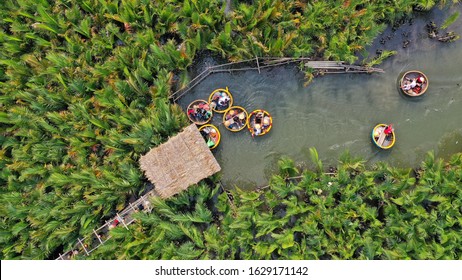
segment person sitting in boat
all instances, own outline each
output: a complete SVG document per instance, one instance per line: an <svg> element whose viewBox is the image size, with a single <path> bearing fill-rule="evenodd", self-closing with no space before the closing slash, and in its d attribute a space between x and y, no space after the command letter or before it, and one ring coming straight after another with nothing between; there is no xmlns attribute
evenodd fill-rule
<svg viewBox="0 0 462 280"><path fill-rule="evenodd" d="M221 96L218 100L218 105L222 107L227 106L227 105L230 100L229 96L225 95Z"/></svg>
<svg viewBox="0 0 462 280"><path fill-rule="evenodd" d="M241 128L244 124L243 121L245 117L243 112L239 114L237 113L239 112L235 112L234 116L232 118L237 127L237 128Z"/></svg>
<svg viewBox="0 0 462 280"><path fill-rule="evenodd" d="M256 114L255 119L255 123L257 124L261 124L264 116L265 115L261 112L260 112Z"/></svg>
<svg viewBox="0 0 462 280"><path fill-rule="evenodd" d="M240 127L241 125L239 117L236 115L234 116L232 117L234 118L232 118L235 123Z"/></svg>
<svg viewBox="0 0 462 280"><path fill-rule="evenodd" d="M227 115L227 119L233 118L235 114L235 111L234 110L230 110Z"/></svg>
<svg viewBox="0 0 462 280"><path fill-rule="evenodd" d="M229 119L224 122L224 125L230 129L234 129L233 128L235 124L234 120L232 119L234 118L231 118Z"/></svg>
<svg viewBox="0 0 462 280"><path fill-rule="evenodd" d="M204 115L205 111L202 109L197 108L196 111L196 118L199 120L203 120L205 116Z"/></svg>
<svg viewBox="0 0 462 280"><path fill-rule="evenodd" d="M263 128L262 126L263 130L265 130L270 126L270 118L269 116L265 116L263 119Z"/></svg>
<svg viewBox="0 0 462 280"><path fill-rule="evenodd" d="M384 134L385 133L387 138L390 138L392 136L393 130L392 124L388 125L387 125L384 130Z"/></svg>
<svg viewBox="0 0 462 280"><path fill-rule="evenodd" d="M211 112L206 110L203 107L198 109L197 110L196 114L198 119L202 121L205 121L209 119L211 115Z"/></svg>
<svg viewBox="0 0 462 280"><path fill-rule="evenodd" d="M215 143L212 138L209 138L207 142L207 146L210 148L214 146L215 144Z"/></svg>
<svg viewBox="0 0 462 280"><path fill-rule="evenodd" d="M192 117L192 118L196 118L196 110L191 108L191 109L188 110L188 115Z"/></svg>
<svg viewBox="0 0 462 280"><path fill-rule="evenodd" d="M254 133L252 134L257 135L261 134L262 130L261 132L261 125L259 124L255 124L254 129L253 128Z"/></svg>
<svg viewBox="0 0 462 280"><path fill-rule="evenodd" d="M245 126L245 117L246 117L244 112L241 112L238 116L238 123L241 128L244 124Z"/></svg>
<svg viewBox="0 0 462 280"><path fill-rule="evenodd" d="M410 83L409 82L401 87L403 90L408 91L416 87L417 83L417 79L412 79Z"/></svg>
<svg viewBox="0 0 462 280"><path fill-rule="evenodd" d="M423 85L425 82L425 78L423 76L419 76L416 80L416 86L413 88L412 89L416 94L420 94L421 91L423 87Z"/></svg>

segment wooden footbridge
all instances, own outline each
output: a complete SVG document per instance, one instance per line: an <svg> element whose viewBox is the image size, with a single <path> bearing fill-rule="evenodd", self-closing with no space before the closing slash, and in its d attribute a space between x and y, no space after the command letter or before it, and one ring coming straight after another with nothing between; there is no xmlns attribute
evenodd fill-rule
<svg viewBox="0 0 462 280"><path fill-rule="evenodd" d="M176 102L189 91L210 75L215 73L245 71L254 70L260 73L262 69L296 63L313 70L314 75L350 73L370 73L377 72L384 73L383 69L357 65L352 65L348 64L343 61L313 61L308 58L263 58L255 57L257 58L236 62L234 62L218 65L208 67L198 75L191 80L188 84L170 95L169 98L174 102Z"/></svg>
<svg viewBox="0 0 462 280"><path fill-rule="evenodd" d="M352 73L363 73L384 72L382 69L355 65L349 65L342 61L309 61L304 65L310 68L315 69L318 73L323 74L331 74Z"/></svg>
<svg viewBox="0 0 462 280"><path fill-rule="evenodd" d="M98 228L93 230L93 232L88 236L78 239L76 244L72 250L59 255L59 257L55 260L70 260L79 255L83 255L87 256L102 245L111 238L109 231L116 226L124 226L128 231L128 226L135 221L133 214L140 211L147 212L151 212L152 208L149 198L153 196L157 196L155 190L151 190L134 202L129 204L124 210L116 214L116 216L105 222L105 224Z"/></svg>

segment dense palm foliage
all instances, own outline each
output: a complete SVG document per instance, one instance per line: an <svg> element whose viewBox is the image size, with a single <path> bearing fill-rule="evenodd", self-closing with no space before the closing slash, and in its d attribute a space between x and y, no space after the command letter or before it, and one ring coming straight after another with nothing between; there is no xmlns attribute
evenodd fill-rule
<svg viewBox="0 0 462 280"><path fill-rule="evenodd" d="M259 191L245 192L237 190L219 194L219 187L213 191L206 185L199 185L167 201L156 200L153 214L138 214L139 220L127 230L123 228L114 229L114 238L91 256L96 259L293 259L462 259L462 188L462 154L455 155L446 164L429 153L419 170L393 168L381 163L371 168L365 168L364 161L353 158L347 153L341 157L335 174L326 174L303 171L299 180L289 180L285 177L299 174L293 163L287 159L280 160L280 175L273 176L269 188Z"/></svg>
<svg viewBox="0 0 462 280"><path fill-rule="evenodd" d="M234 1L230 14L225 14L225 1L217 0L155 1L141 0L0 0L0 88L0 147L0 215L2 222L0 233L1 259L43 259L55 256L57 252L70 249L78 236L85 235L124 206L129 198L142 192L146 184L136 162L149 148L160 144L187 124L187 119L178 106L167 101L174 81L185 74L201 50L208 50L231 61L258 56L314 56L351 61L382 30L386 22L402 16L418 6L429 8L432 3L417 0L285 1L280 0ZM198 215L192 223L209 220L208 211L202 203L195 206ZM198 246L197 240L182 244L184 249L215 250ZM174 238L181 235L177 229L162 234ZM216 251L218 257L230 256L230 251ZM125 257L135 258L136 254L128 252ZM166 255L152 255L152 257L171 257ZM194 239L199 232L190 232ZM159 219L154 215L145 219Z"/></svg>

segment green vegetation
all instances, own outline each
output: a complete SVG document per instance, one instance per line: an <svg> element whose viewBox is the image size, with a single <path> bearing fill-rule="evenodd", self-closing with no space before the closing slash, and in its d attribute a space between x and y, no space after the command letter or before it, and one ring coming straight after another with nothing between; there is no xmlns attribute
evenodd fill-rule
<svg viewBox="0 0 462 280"><path fill-rule="evenodd" d="M187 70L204 50L232 61L260 56L307 56L336 60L355 61L357 54L381 32L387 23L408 13L421 2L431 8L430 1L409 0L294 1L271 0L251 1L233 1L233 11L225 16L225 3L220 0L152 1L144 0L0 0L0 85L2 92L0 99L0 216L2 220L0 231L0 258L5 259L43 259L55 257L57 253L71 249L76 239L87 234L126 205L128 199L141 193L146 185L137 163L139 156L163 142L187 124L187 118L178 106L168 101L175 80L183 81ZM114 238L139 238L121 258L154 257L173 258L179 252L184 252L183 258L206 256L206 250L219 250L206 239L213 240L213 229L204 238L208 247L201 246L198 238L202 232L196 227L183 230L180 224L155 237L172 247L184 230L194 241L181 243L182 248L169 255L150 254L150 247L142 248L142 237L157 228L149 227L149 221L157 224L159 215L168 220L167 207L172 203L184 203L193 190L167 203L158 202L161 213L140 217L142 222L136 227L146 227L145 231L134 230L134 236L129 237L118 230L113 231ZM189 220L206 228L210 219L209 211L203 203L209 200L205 194L191 215L183 217L183 224ZM216 252L216 257L235 257L223 248ZM293 244L285 231L273 234L286 234L287 242L277 243L284 247ZM109 258L112 247L108 246L106 250ZM259 257L242 253L242 257Z"/></svg>
<svg viewBox="0 0 462 280"><path fill-rule="evenodd" d="M396 54L398 52L394 51L383 50L379 55L375 57L365 64L366 66L371 67L375 65L377 65L381 63L386 59Z"/></svg>
<svg viewBox="0 0 462 280"><path fill-rule="evenodd" d="M459 18L460 14L459 12L455 12L455 13L448 17L441 26L440 28L442 29L446 29L447 28L452 24Z"/></svg>
<svg viewBox="0 0 462 280"><path fill-rule="evenodd" d="M204 184L191 188L186 192L166 201L156 200L153 214L138 214L138 221L127 230L122 227L112 230L114 238L90 256L95 259L316 259L462 259L462 253L462 167L462 154L454 155L446 164L429 153L419 170L399 169L381 163L370 169L365 169L364 162L346 153L340 159L335 174L321 174L306 170L298 180L289 180L285 177L299 174L292 161L284 159L279 162L280 174L272 177L270 187L263 190L250 192L237 190L231 191L232 204L227 193L217 194L219 189L212 190ZM313 155L314 165L320 165Z"/></svg>

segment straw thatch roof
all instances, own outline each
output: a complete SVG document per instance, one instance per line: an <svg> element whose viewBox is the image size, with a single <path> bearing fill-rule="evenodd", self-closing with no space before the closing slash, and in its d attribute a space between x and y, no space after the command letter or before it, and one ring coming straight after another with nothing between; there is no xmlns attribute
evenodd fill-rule
<svg viewBox="0 0 462 280"><path fill-rule="evenodd" d="M221 168L213 155L207 146L196 125L192 124L187 127L179 134L171 138L165 143L157 147L152 149L145 155L140 157L140 165L146 176L154 185L157 193L163 198L168 198L184 190L190 186L197 183L201 180L210 176L221 170Z"/></svg>

